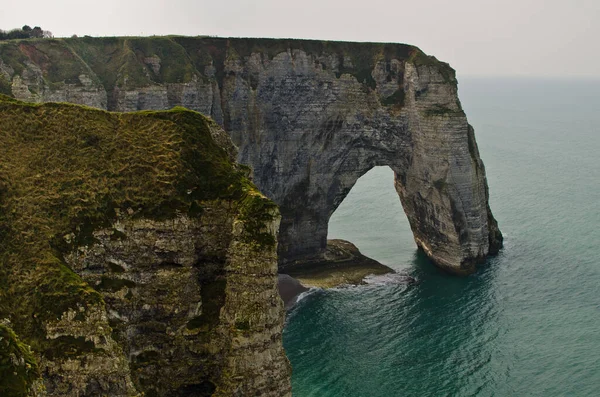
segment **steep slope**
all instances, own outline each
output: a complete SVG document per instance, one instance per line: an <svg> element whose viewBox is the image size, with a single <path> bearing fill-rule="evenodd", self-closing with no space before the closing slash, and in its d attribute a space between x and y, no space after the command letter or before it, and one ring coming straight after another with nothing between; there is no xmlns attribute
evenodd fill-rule
<svg viewBox="0 0 600 397"><path fill-rule="evenodd" d="M276 205L261 194L247 178L248 168L235 164L235 148L223 130L203 115L181 108L163 112L113 113L69 104L30 104L2 98L0 104L0 316L15 332L0 329L14 339L8 349L18 349L29 363L26 344L32 349L37 362L2 395L19 396L31 385L31 375L39 372L48 395L75 396L133 396L143 392L146 396L231 395L290 395L289 366L282 347L283 307L276 288L277 269L276 244L279 215ZM0 342L0 357L11 354Z"/></svg>
<svg viewBox="0 0 600 397"><path fill-rule="evenodd" d="M0 44L0 89L21 99L36 101L62 100L119 111L168 108L181 105L209 115L225 128L240 149L237 160L252 167L257 186L281 208L282 218L279 243L280 265L284 267L325 254L328 219L360 176L374 166L387 165L395 171L397 190L418 244L436 264L456 273L473 272L476 263L497 252L502 244L502 237L488 204L488 191L484 168L478 152L474 134L460 105L454 70L446 64L424 54L416 47L400 44L334 42L302 40L238 39L175 37L154 38L95 38L11 41Z"/></svg>
<svg viewBox="0 0 600 397"><path fill-rule="evenodd" d="M38 367L35 359L29 347L21 342L12 329L4 324L0 324L0 395L6 396L19 395L34 395L40 385Z"/></svg>

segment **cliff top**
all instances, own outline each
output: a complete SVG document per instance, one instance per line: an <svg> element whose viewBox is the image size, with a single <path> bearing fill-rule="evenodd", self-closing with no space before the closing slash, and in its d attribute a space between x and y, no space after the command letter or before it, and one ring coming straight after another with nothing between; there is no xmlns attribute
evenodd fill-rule
<svg viewBox="0 0 600 397"><path fill-rule="evenodd" d="M115 87L131 86L138 87L154 84L182 83L215 76L221 85L225 73L224 66L225 58L236 57L247 60L252 54L259 54L263 62L287 51L301 50L314 57L326 69L332 56L339 65L338 74L350 73L373 89L375 82L371 75L375 63L382 60L403 60L420 65L434 65L450 80L454 80L454 72L449 65L423 53L419 48L406 44L384 43L369 43L292 39L192 37L178 36L159 37L92 37L53 39L33 39L11 40L0 42L0 93L11 95L10 78L14 73L20 75L26 65L34 65L42 71L45 81L49 86L67 84L82 85L80 75L86 75L110 91Z"/></svg>
<svg viewBox="0 0 600 397"><path fill-rule="evenodd" d="M0 95L0 234L0 319L9 317L16 333L37 352L52 357L77 354L89 347L83 339L46 339L44 323L59 319L67 310L92 305L104 305L101 295L86 283L64 263L63 254L93 241L93 230L109 227L119 216L171 219L180 214L193 216L203 212L203 202L210 200L229 200L245 222L246 229L251 228L267 215L265 208L272 208L276 205L262 195L247 178L248 168L234 163L234 148L226 135L214 122L198 113L182 108L155 112L113 113L76 105L51 103L41 104L24 103ZM274 244L273 236L258 229L249 231L262 244Z"/></svg>

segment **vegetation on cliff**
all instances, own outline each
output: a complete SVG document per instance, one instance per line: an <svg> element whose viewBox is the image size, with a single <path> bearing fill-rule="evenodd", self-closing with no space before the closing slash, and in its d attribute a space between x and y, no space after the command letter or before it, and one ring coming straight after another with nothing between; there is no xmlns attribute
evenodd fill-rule
<svg viewBox="0 0 600 397"><path fill-rule="evenodd" d="M217 144L213 134L223 133L214 123L198 113L181 108L158 112L114 113L68 104L28 104L0 96L0 248L0 318L9 318L18 336L44 357L74 357L91 352L98 354L91 343L80 338L64 337L50 340L45 333L45 324L59 320L66 311L104 305L102 295L85 282L64 263L63 255L78 246L94 242L93 231L111 224L121 212L134 217L169 219L181 214L193 215L202 211L204 200L230 200L233 211L250 220L243 224L257 243L272 246L276 241L267 238L259 223L252 223L253 217L266 217L265 209L276 208L275 204L259 193L247 177L248 169L234 164L232 154Z"/></svg>
<svg viewBox="0 0 600 397"><path fill-rule="evenodd" d="M428 56L415 46L391 43L366 43L289 39L230 38L166 36L162 37L75 37L63 39L27 40L13 40L0 43L0 60L19 75L30 62L42 70L44 82L51 88L63 84L80 84L80 75L84 74L104 87L109 94L110 103L114 89L128 87L143 87L155 84L185 83L195 80L206 80L214 76L221 87L226 74L225 60L234 57L245 59L256 53L264 60L269 60L281 53L300 50L320 60L322 68L332 67L323 60L335 57L337 62L336 75L350 74L370 89L376 89L376 83L371 73L377 62L394 59L411 62L418 66L425 65L437 67L448 81L454 81L454 73L448 64L439 61L434 57ZM0 62L0 93L10 94L10 77L3 73ZM387 102L398 103L402 100L399 94L392 98L387 98Z"/></svg>
<svg viewBox="0 0 600 397"><path fill-rule="evenodd" d="M5 396L20 396L29 394L35 382L39 377L38 367L35 359L29 347L20 341L16 334L7 325L0 323L0 395Z"/></svg>
<svg viewBox="0 0 600 397"><path fill-rule="evenodd" d="M44 30L38 26L32 28L28 25L24 25L21 29L13 29L9 31L0 30L0 40L22 39L33 38L48 38L53 36L51 32Z"/></svg>

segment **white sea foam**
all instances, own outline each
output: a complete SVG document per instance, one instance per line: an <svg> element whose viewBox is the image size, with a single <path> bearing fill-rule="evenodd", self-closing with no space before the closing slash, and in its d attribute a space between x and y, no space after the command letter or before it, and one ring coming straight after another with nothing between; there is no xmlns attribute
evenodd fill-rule
<svg viewBox="0 0 600 397"><path fill-rule="evenodd" d="M301 301L307 297L319 291L320 291L324 290L321 288L311 287L310 289L301 293L295 298L295 302L294 305L296 305Z"/></svg>
<svg viewBox="0 0 600 397"><path fill-rule="evenodd" d="M416 281L414 278L405 274L397 273L389 273L381 275L369 275L365 277L363 281L367 284L372 285L377 285L400 284L404 284L415 283Z"/></svg>

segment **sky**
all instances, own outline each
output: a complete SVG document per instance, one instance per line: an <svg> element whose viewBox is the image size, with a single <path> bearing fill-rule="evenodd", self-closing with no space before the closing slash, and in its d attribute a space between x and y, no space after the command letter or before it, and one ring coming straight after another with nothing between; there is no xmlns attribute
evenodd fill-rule
<svg viewBox="0 0 600 397"><path fill-rule="evenodd" d="M174 34L183 35L209 35L227 37L274 37L356 41L400 42L418 46L425 52L451 64L459 76L523 76L581 78L600 78L600 0L594 0L373 0L256 0L252 1L234 0L109 0L97 1L75 0L30 0L23 2L0 0L0 29L7 30L25 25L39 26L59 37L78 35L104 36L139 35L145 36Z"/></svg>

